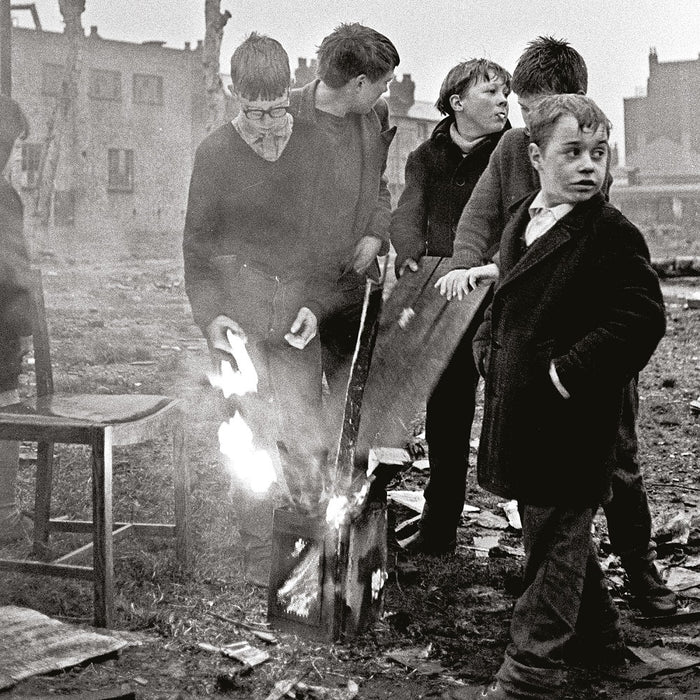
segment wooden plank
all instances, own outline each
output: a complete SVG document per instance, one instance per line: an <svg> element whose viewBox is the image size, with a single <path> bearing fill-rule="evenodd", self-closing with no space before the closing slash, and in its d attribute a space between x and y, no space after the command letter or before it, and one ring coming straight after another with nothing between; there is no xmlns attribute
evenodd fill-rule
<svg viewBox="0 0 700 700"><path fill-rule="evenodd" d="M114 522L113 525L114 530L112 535L116 536L118 530L128 525L136 535L170 537L175 536L175 530L176 526L173 524L155 523L135 522ZM93 525L92 521L65 520L53 519L50 522L50 531L77 533L93 533Z"/></svg>
<svg viewBox="0 0 700 700"><path fill-rule="evenodd" d="M85 580L92 580L93 576L93 568L88 566L66 565L58 565L50 563L22 560L0 559L0 571L13 571L21 573L54 576L65 578L71 578Z"/></svg>
<svg viewBox="0 0 700 700"><path fill-rule="evenodd" d="M65 563L92 551L94 546L94 542L90 542L64 555L53 560L52 563L57 564ZM126 535L129 534L133 526L130 524L126 524L112 532L112 539L115 540L120 539Z"/></svg>
<svg viewBox="0 0 700 700"><path fill-rule="evenodd" d="M447 301L434 287L435 282L451 268L450 259L427 257L422 260L419 272L403 274L384 304L377 338L362 405L362 419L357 440L356 459L359 466L366 466L370 448L374 446L403 447L410 437L410 425L421 410L464 334L474 320L479 318L490 297L491 286L480 287L470 293L462 300Z"/></svg>
<svg viewBox="0 0 700 700"><path fill-rule="evenodd" d="M53 442L42 441L38 443L37 450L35 496L33 544L33 553L35 557L45 560L49 558L49 549L48 540L49 534L50 508L52 489L54 446Z"/></svg>

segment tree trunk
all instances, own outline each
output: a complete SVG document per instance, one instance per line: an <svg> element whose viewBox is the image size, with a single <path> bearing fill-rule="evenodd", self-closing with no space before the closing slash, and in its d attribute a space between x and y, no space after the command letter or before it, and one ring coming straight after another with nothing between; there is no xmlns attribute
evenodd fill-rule
<svg viewBox="0 0 700 700"><path fill-rule="evenodd" d="M69 41L61 92L47 126L47 131L42 148L35 202L35 214L43 226L48 225L51 209L51 201L64 138L69 131L75 116L75 98L77 94L77 84L80 43L84 37L81 18L85 8L85 0L59 0L59 8L65 24L65 34Z"/></svg>
<svg viewBox="0 0 700 700"><path fill-rule="evenodd" d="M205 0L205 21L206 25L202 59L207 100L207 109L206 132L209 133L222 124L224 120L225 110L225 100L222 83L220 77L220 59L221 45L224 28L231 14L228 10L220 13L220 0Z"/></svg>

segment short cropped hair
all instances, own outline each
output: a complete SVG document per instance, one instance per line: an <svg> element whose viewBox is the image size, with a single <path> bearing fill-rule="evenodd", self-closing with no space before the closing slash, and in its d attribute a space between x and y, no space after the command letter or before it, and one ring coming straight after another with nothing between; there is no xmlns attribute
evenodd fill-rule
<svg viewBox="0 0 700 700"><path fill-rule="evenodd" d="M540 36L529 43L519 59L513 72L512 83L512 90L520 96L572 93L586 94L588 85L588 77L587 68L583 57L564 40L559 40L552 37Z"/></svg>
<svg viewBox="0 0 700 700"><path fill-rule="evenodd" d="M253 32L234 51L231 57L231 77L234 90L246 99L255 100L271 100L281 97L290 86L291 80L290 66L288 54L278 41L267 36Z"/></svg>
<svg viewBox="0 0 700 700"><path fill-rule="evenodd" d="M29 133L29 125L26 117L17 102L8 96L0 95L0 143L5 144L13 144L17 138L25 139Z"/></svg>
<svg viewBox="0 0 700 700"><path fill-rule="evenodd" d="M480 58L463 61L452 68L443 81L440 90L439 97L435 105L438 110L444 115L453 116L454 112L450 104L450 96L455 95L462 96L469 88L480 82L489 82L493 76L504 82L506 92L510 92L511 76L503 67L485 58Z"/></svg>
<svg viewBox="0 0 700 700"><path fill-rule="evenodd" d="M538 145L539 149L546 149L557 121L561 116L570 115L576 119L581 130L596 132L601 125L609 136L612 126L604 113L592 99L584 95L578 94L559 94L547 96L535 102L529 114L529 127L530 141Z"/></svg>
<svg viewBox="0 0 700 700"><path fill-rule="evenodd" d="M400 57L393 43L385 36L375 30L357 23L346 23L338 26L331 34L324 38L317 52L318 65L317 72L319 78L330 88L337 89L342 87L355 77L365 74L371 82L375 82L394 69L400 63Z"/></svg>

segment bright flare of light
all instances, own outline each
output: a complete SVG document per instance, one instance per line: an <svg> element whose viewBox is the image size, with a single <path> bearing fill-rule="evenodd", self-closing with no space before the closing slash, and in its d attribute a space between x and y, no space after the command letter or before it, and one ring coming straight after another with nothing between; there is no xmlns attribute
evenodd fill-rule
<svg viewBox="0 0 700 700"><path fill-rule="evenodd" d="M209 374L209 381L213 387L221 389L225 399L234 395L242 396L248 393L256 393L258 388L258 376L249 354L245 347L245 341L239 336L228 330L227 335L231 353L235 359L238 370L234 370L231 363L225 359L221 361L219 374Z"/></svg>
<svg viewBox="0 0 700 700"><path fill-rule="evenodd" d="M274 467L270 456L266 451L255 448L251 430L237 411L232 418L227 422L222 423L218 431L220 450L227 458L232 470L238 478L249 486L251 490L257 493L265 493L277 479Z"/></svg>
<svg viewBox="0 0 700 700"><path fill-rule="evenodd" d="M342 525L348 515L350 508L349 499L343 495L335 495L330 498L326 512L326 522L330 525L337 529Z"/></svg>

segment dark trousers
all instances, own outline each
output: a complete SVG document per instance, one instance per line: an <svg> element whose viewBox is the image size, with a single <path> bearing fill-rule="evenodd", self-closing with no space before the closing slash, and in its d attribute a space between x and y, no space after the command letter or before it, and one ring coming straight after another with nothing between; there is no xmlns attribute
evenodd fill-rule
<svg viewBox="0 0 700 700"><path fill-rule="evenodd" d="M617 613L605 583L591 538L591 527L595 508L544 507L521 505L520 509L523 526L523 537L526 554L524 577L524 591L515 604L511 624L511 640L497 677L506 690L515 698L537 698L546 699L555 697L564 680L564 661L567 649L575 636L581 635L591 639L606 639L617 630Z"/></svg>
<svg viewBox="0 0 700 700"><path fill-rule="evenodd" d="M472 340L476 324L472 324L460 342L428 399L426 414L426 431L430 468L430 477L424 492L426 502L421 522L421 534L437 543L447 543L454 540L463 509L465 497L471 427L475 410L476 393L479 377L472 355Z"/></svg>
<svg viewBox="0 0 700 700"><path fill-rule="evenodd" d="M265 546L271 543L272 505L287 504L303 512L316 514L328 483L327 465L328 443L322 411L322 377L320 340L317 336L302 350L290 346L284 338L304 301L304 284L295 282L286 282L248 265L240 265L228 275L229 297L234 301L228 315L242 327L247 337L247 349L258 375L258 392L228 399L227 412L231 417L237 409L251 431L255 448L265 450L276 468L278 483L265 493L256 496L236 472L235 456L231 463L240 533L245 547ZM214 350L216 364L227 357Z"/></svg>
<svg viewBox="0 0 700 700"><path fill-rule="evenodd" d="M652 530L652 521L646 492L638 458L638 444L636 430L639 401L636 378L628 384L618 434L612 478L612 500L604 506L612 548L621 558L625 568L645 567L656 558L655 544L651 538Z"/></svg>

